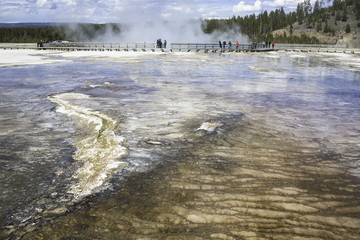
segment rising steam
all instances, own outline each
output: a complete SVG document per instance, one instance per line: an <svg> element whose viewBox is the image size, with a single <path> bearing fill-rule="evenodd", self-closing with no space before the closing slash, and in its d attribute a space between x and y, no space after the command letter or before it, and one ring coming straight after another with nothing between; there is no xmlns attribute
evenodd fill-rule
<svg viewBox="0 0 360 240"><path fill-rule="evenodd" d="M192 19L186 20L171 20L171 21L161 19L155 20L139 21L111 24L105 24L96 27L92 24L69 24L66 29L67 33L67 36L72 36L72 40L81 41L121 42L154 42L160 38L169 42L214 43L221 41L228 41L246 43L248 42L248 37L242 34L239 27L228 28L227 30L221 31L214 31L213 33L209 34L204 33L202 27L205 21Z"/></svg>

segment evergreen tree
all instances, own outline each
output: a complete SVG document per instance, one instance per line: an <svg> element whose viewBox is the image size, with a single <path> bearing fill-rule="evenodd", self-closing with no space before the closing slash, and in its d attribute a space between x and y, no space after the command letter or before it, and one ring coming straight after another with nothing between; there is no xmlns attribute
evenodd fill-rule
<svg viewBox="0 0 360 240"><path fill-rule="evenodd" d="M330 26L329 28L328 23L326 19L324 28L323 33L329 33L330 31Z"/></svg>
<svg viewBox="0 0 360 240"><path fill-rule="evenodd" d="M359 20L360 20L360 0L355 0L355 5L354 9L356 14L356 19Z"/></svg>
<svg viewBox="0 0 360 240"><path fill-rule="evenodd" d="M343 9L342 19L340 19L344 22L348 21L347 20L347 10L346 5Z"/></svg>
<svg viewBox="0 0 360 240"><path fill-rule="evenodd" d="M304 0L303 4L304 14L306 18L309 17L310 14L312 10L312 8L310 0Z"/></svg>
<svg viewBox="0 0 360 240"><path fill-rule="evenodd" d="M297 16L297 21L300 23L298 24L302 24L305 16L304 15L304 3L298 3L297 8L297 12L296 10Z"/></svg>
<svg viewBox="0 0 360 240"><path fill-rule="evenodd" d="M343 18L342 17L339 11L337 11L335 19L335 21L339 21Z"/></svg>
<svg viewBox="0 0 360 240"><path fill-rule="evenodd" d="M343 5L341 1L342 0L334 0L333 3L332 8L334 11L341 10L343 9Z"/></svg>
<svg viewBox="0 0 360 240"><path fill-rule="evenodd" d="M350 33L351 31L351 29L349 23L347 24L345 29L346 33Z"/></svg>
<svg viewBox="0 0 360 240"><path fill-rule="evenodd" d="M316 27L316 31L318 32L322 31L322 24L323 23L319 22Z"/></svg>
<svg viewBox="0 0 360 240"><path fill-rule="evenodd" d="M318 16L320 13L320 7L321 9L320 5L320 1L318 0L316 0L314 4L314 7L313 12L314 16Z"/></svg>

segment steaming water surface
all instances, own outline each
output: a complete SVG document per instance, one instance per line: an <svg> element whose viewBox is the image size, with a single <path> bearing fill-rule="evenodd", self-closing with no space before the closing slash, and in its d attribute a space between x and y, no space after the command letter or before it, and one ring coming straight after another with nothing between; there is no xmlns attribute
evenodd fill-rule
<svg viewBox="0 0 360 240"><path fill-rule="evenodd" d="M360 160L359 156L360 142L360 61L353 55L285 53L241 54L79 52L56 53L34 52L34 57L43 59L44 65L10 66L1 68L0 116L1 204L1 238L46 239L328 239L357 239L360 234Z"/></svg>

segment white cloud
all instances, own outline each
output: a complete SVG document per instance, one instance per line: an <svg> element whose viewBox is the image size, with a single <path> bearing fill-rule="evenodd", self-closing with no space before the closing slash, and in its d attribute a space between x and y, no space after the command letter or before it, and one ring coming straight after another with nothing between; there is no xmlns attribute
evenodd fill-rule
<svg viewBox="0 0 360 240"><path fill-rule="evenodd" d="M44 9L49 9L54 10L58 8L58 6L61 8L67 8L71 6L75 6L77 4L73 1L75 0L33 0L35 1L30 1L27 6L30 10L30 11L37 12L37 10Z"/></svg>
<svg viewBox="0 0 360 240"><path fill-rule="evenodd" d="M263 2L263 6L273 8L283 7L284 8L292 8L296 7L299 2L303 2L303 0L276 0L272 1L265 1Z"/></svg>
<svg viewBox="0 0 360 240"><path fill-rule="evenodd" d="M30 22L34 21L53 22L129 22L144 21L157 19L158 20L164 19L168 20L177 19L206 18L227 18L233 15L244 15L254 13L258 13L262 10L272 10L283 6L285 11L296 8L298 2L303 0L201 0L0 0L0 22Z"/></svg>
<svg viewBox="0 0 360 240"><path fill-rule="evenodd" d="M172 3L163 5L158 9L159 13L163 16L168 16L170 15L175 17L178 16L187 16L196 15L195 9L190 6L188 5L190 4L183 3L177 2L179 3L174 2Z"/></svg>
<svg viewBox="0 0 360 240"><path fill-rule="evenodd" d="M226 3L216 0L209 1L205 0L118 0L0 0L0 22L31 22L33 21L56 22L112 22L143 21L157 19L181 19L198 18L204 16L204 14L209 13L215 17L220 13L222 18L232 14L231 7L231 3ZM199 11L199 9L204 9L204 11ZM226 11L223 7L227 7Z"/></svg>
<svg viewBox="0 0 360 240"><path fill-rule="evenodd" d="M166 19L167 18L169 18L173 15L170 13L162 13L161 16Z"/></svg>
<svg viewBox="0 0 360 240"><path fill-rule="evenodd" d="M284 7L286 4L286 0L276 0L272 1L264 1L263 4L264 6L275 7L282 7L280 6Z"/></svg>
<svg viewBox="0 0 360 240"><path fill-rule="evenodd" d="M46 5L48 5L48 1L46 0L37 0L36 2L36 6L41 8L45 6Z"/></svg>
<svg viewBox="0 0 360 240"><path fill-rule="evenodd" d="M214 5L214 4L210 6L202 5L200 7L196 9L197 13L196 17L200 18L199 17L207 19L210 18L214 18L218 19L231 17L233 14L233 10L232 12L233 6L230 4L226 4Z"/></svg>
<svg viewBox="0 0 360 240"><path fill-rule="evenodd" d="M253 4L255 5L249 5L244 2L245 1L240 1L237 5L233 6L233 12L236 13L245 13L254 12L258 12L262 10L262 2L259 0L255 0L257 1Z"/></svg>

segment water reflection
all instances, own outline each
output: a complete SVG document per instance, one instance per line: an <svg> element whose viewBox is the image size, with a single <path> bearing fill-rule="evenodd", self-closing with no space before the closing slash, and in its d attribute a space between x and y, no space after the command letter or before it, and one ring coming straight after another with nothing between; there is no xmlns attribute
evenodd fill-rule
<svg viewBox="0 0 360 240"><path fill-rule="evenodd" d="M322 57L314 54L291 54L279 53L257 54L202 54L179 53L159 55L112 56L104 63L103 57L75 61L71 67L85 74L72 78L65 63L40 68L45 70L38 83L43 83L55 70L58 74L46 88L31 87L24 91L32 99L37 99L40 113L35 123L47 123L47 131L31 137L43 139L44 144L55 140L47 134L58 129L58 139L69 139L65 145L67 159L53 150L47 155L57 157L44 166L57 177L51 177L53 190L48 193L54 206L38 208L42 193L34 194L35 201L27 205L40 209L37 214L23 214L24 232L14 224L13 236L24 235L23 239L62 239L69 238L134 239L138 238L159 239L289 239L297 237L307 239L356 239L360 232L359 175L359 145L360 139L358 95L360 85L351 79L359 77L359 69L350 64L334 67L331 60L322 61ZM87 198L77 202L70 190L79 184L76 172L82 168L68 159L79 147L76 141L96 129L96 125L83 128L75 123L80 120L55 111L54 105L44 97L36 98L35 94L45 96L62 96L63 91L76 96L92 96L75 103L92 115L112 119L117 124L109 124L112 134L122 136L129 155L116 161L128 163L124 169L105 181L112 186L102 193L97 189ZM23 106L17 94L8 94L9 104L3 122L22 108L27 123L33 116L32 111ZM21 146L29 146L30 152L43 152L53 149L51 144L40 150L14 139ZM15 159L25 159L29 151L22 151ZM39 128L32 125L25 125L23 130L32 131ZM3 141L13 139L2 130ZM16 210L7 210L11 215L24 210ZM62 58L69 59L74 57L64 53ZM45 157L37 156L34 161L41 161ZM8 160L11 153L2 151ZM21 163L14 160L14 167ZM339 57L330 55L335 61ZM11 73L17 69L6 69ZM61 89L55 89L62 82ZM34 102L27 105L34 108ZM16 89L16 84L8 89Z"/></svg>

